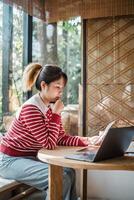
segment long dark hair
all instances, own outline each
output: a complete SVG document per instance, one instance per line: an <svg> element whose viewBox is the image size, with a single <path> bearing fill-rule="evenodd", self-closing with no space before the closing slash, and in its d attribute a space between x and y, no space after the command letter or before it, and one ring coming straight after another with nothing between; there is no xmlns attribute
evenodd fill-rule
<svg viewBox="0 0 134 200"><path fill-rule="evenodd" d="M23 76L24 91L31 90L33 85L35 84L37 90L41 91L41 82L43 81L47 84L49 85L52 82L58 80L59 80L62 76L65 82L65 86L67 82L67 75L63 72L61 68L56 65L48 64L42 67L40 64L36 63L31 63L25 68Z"/></svg>

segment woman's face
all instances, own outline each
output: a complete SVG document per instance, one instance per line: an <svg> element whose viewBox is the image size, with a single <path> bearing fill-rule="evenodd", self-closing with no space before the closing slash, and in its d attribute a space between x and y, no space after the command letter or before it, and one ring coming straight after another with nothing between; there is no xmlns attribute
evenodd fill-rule
<svg viewBox="0 0 134 200"><path fill-rule="evenodd" d="M65 86L65 81L63 77L59 78L61 79L52 82L48 85L44 83L44 85L42 87L42 91L41 91L43 99L48 101L49 103L51 102L55 103L54 102L62 97L63 90Z"/></svg>

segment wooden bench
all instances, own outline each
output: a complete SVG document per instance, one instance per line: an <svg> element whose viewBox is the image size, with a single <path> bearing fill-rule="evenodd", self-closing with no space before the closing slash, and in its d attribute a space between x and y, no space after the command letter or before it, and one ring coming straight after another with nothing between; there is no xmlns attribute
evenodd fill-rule
<svg viewBox="0 0 134 200"><path fill-rule="evenodd" d="M8 190L13 189L20 185L22 184L18 182L16 182L18 181L5 179L1 177L0 178L0 194Z"/></svg>
<svg viewBox="0 0 134 200"><path fill-rule="evenodd" d="M26 196L27 196L36 191L38 190L22 183L15 181L16 180L11 180L3 178L0 175L0 200L19 200ZM0 132L0 142L1 140L2 135Z"/></svg>
<svg viewBox="0 0 134 200"><path fill-rule="evenodd" d="M1 177L0 178L0 200L19 200L28 195L36 191L36 189L28 186L22 183L16 182L18 181L5 179Z"/></svg>

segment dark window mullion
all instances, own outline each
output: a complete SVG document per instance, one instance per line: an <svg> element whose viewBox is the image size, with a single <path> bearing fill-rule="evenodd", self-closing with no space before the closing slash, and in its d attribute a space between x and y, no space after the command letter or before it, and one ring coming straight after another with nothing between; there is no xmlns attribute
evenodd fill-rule
<svg viewBox="0 0 134 200"><path fill-rule="evenodd" d="M9 111L9 86L10 82L9 77L10 79L9 74L12 63L12 48L13 30L13 8L11 6L4 4L3 5L3 48L2 65L2 112L4 116L4 113L8 113Z"/></svg>
<svg viewBox="0 0 134 200"><path fill-rule="evenodd" d="M32 16L30 16L25 13L24 12L23 19L23 66L25 66L29 63L32 62L32 36L33 24L33 20ZM25 100L31 97L32 95L32 91L27 92L24 96L24 100Z"/></svg>
<svg viewBox="0 0 134 200"><path fill-rule="evenodd" d="M86 64L87 66L86 59L86 51L87 53L86 48L86 30L87 32L86 27L86 20L83 20L82 25L82 38L83 46L82 51L83 55L82 56L82 60L83 64L81 65L83 66L82 69L82 78L83 94L83 101L82 105L83 103L82 114L82 121L83 127L82 134L83 136L87 136L86 127L86 116L87 118L86 113L87 113L86 110L87 112L86 103L87 103L86 100L86 95L87 93L86 88L87 90L86 85L87 87L86 82L87 78L86 75L87 77Z"/></svg>

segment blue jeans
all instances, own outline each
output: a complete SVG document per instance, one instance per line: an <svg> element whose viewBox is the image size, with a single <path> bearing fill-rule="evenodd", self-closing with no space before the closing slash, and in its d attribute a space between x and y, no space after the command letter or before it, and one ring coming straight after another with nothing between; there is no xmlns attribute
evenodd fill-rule
<svg viewBox="0 0 134 200"><path fill-rule="evenodd" d="M45 191L47 190L48 186L48 164L42 162L32 157L15 157L9 156L0 152L0 176L4 178L11 179L13 179L31 186L36 188L42 191L43 197L44 200L46 200L48 198ZM75 200L77 199L76 195L75 186L75 173L73 169L66 168L64 169L63 180L63 200Z"/></svg>

